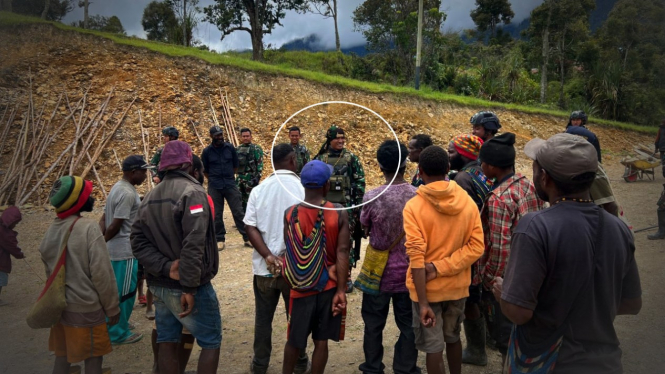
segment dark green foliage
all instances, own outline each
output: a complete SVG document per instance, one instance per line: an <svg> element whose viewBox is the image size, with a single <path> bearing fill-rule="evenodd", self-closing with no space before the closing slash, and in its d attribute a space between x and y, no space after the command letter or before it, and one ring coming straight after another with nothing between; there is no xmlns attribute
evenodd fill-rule
<svg viewBox="0 0 665 374"><path fill-rule="evenodd" d="M12 12L40 17L45 7L45 0L12 0ZM51 0L46 18L48 20L59 21L74 8L74 0Z"/></svg>
<svg viewBox="0 0 665 374"><path fill-rule="evenodd" d="M470 14L472 19L476 25L479 32L483 33L490 32L490 36L493 37L496 35L496 28L499 23L509 24L514 16L509 0L475 0L476 8Z"/></svg>
<svg viewBox="0 0 665 374"><path fill-rule="evenodd" d="M179 25L175 13L170 5L165 2L157 1L152 1L145 7L142 19L142 25L147 34L148 40L152 40L170 43L178 43L178 33Z"/></svg>
<svg viewBox="0 0 665 374"><path fill-rule="evenodd" d="M99 15L94 15L89 17L88 24L88 29L119 34L125 35L125 31L118 17L116 16L107 17ZM72 26L84 28L84 21L80 20L72 23Z"/></svg>

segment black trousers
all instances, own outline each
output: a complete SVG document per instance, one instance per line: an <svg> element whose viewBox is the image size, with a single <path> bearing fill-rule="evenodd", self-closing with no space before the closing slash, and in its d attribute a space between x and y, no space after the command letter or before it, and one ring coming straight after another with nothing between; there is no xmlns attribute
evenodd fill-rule
<svg viewBox="0 0 665 374"><path fill-rule="evenodd" d="M223 189L208 188L208 193L211 197L213 201L215 210L215 232L217 241L221 242L225 241L226 230L223 219L224 205L224 199L228 204L233 216L234 221L239 233L242 235L243 241L247 241L248 237L245 230L245 226L243 221L244 217L244 211L243 211L240 191L238 189L234 184Z"/></svg>
<svg viewBox="0 0 665 374"><path fill-rule="evenodd" d="M415 335L412 325L412 303L408 292L403 293L382 293L375 296L363 293L361 312L365 327L364 331L363 348L366 361L359 366L359 370L367 374L383 374L385 367L382 361L384 352L383 345L383 333L389 312L390 304L392 299L395 322L400 331L399 337L394 347L393 370L394 374L420 374L421 370L416 365L418 357L418 352L415 345Z"/></svg>

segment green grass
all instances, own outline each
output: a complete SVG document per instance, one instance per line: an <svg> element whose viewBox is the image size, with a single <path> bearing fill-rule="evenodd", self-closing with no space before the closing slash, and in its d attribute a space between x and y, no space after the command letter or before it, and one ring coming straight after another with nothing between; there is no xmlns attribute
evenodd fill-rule
<svg viewBox="0 0 665 374"><path fill-rule="evenodd" d="M232 53L226 53L220 54L195 48L155 42L137 38L72 27L58 22L44 21L40 19L7 12L0 12L0 26L6 26L35 23L49 23L59 29L93 35L109 39L119 44L142 48L173 57L194 57L212 64L222 65L272 75L281 75L305 79L310 81L378 94L391 94L409 96L467 107L489 109L502 109L522 112L530 114L548 115L568 119L569 113L562 111L529 106L488 101L473 97L453 95L437 91L424 87L420 90L408 87L361 81L335 75L295 67L286 61L278 65L273 65L249 60L246 54ZM656 134L658 128L591 117L588 121L598 125L643 133ZM316 64L320 66L321 59L326 58L322 53L312 59L311 66L302 66L312 68Z"/></svg>

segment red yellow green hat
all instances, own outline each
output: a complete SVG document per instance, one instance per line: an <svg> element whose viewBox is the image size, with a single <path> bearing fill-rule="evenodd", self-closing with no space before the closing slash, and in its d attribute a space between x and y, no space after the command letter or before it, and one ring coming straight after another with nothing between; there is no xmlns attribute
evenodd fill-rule
<svg viewBox="0 0 665 374"><path fill-rule="evenodd" d="M64 176L55 182L50 194L49 199L50 203L54 206L57 216L62 219L66 218L74 214L79 212L90 196L93 188L92 182L77 176Z"/></svg>

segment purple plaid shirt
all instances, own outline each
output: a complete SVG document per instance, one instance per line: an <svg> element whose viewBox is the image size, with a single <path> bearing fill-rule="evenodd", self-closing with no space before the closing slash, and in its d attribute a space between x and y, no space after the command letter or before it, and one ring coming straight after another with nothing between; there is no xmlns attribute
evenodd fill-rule
<svg viewBox="0 0 665 374"><path fill-rule="evenodd" d="M370 228L370 235L369 242L375 249L382 250L388 249L393 242L404 230L402 213L407 201L415 196L416 188L407 183L393 185L378 198L362 208L360 219L361 224ZM381 280L380 291L386 293L397 293L408 292L405 282L409 263L404 244L406 239L402 239L391 251ZM387 185L383 185L364 194L363 202L371 200L386 189Z"/></svg>

